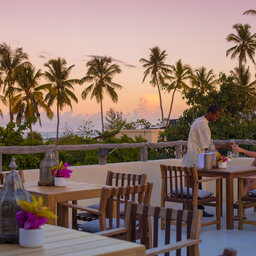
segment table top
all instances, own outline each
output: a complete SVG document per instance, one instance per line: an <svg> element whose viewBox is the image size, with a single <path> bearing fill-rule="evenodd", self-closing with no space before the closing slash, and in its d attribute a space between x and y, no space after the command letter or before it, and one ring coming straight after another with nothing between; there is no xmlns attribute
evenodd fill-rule
<svg viewBox="0 0 256 256"><path fill-rule="evenodd" d="M49 186L40 186L36 183L24 183L24 186L27 191L40 194L51 195L63 194L67 193L83 191L89 190L91 191L95 190L95 191L100 189L101 190L104 185L93 184L82 182L67 181L67 186L63 187Z"/></svg>
<svg viewBox="0 0 256 256"><path fill-rule="evenodd" d="M20 244L0 244L0 255L9 256L31 255L36 256L48 256L53 255L57 256L61 255L80 256L94 255L115 256L119 255L132 256L141 256L145 255L145 247L142 245L120 240L80 231L45 224L44 230L45 228L45 241L42 247L34 248L23 248L18 245Z"/></svg>
<svg viewBox="0 0 256 256"><path fill-rule="evenodd" d="M249 172L254 173L256 174L256 166L240 166L237 165L233 166L229 166L226 168L217 168L208 170L204 169L198 169L198 172L200 173L204 173L225 174L238 174L251 173Z"/></svg>

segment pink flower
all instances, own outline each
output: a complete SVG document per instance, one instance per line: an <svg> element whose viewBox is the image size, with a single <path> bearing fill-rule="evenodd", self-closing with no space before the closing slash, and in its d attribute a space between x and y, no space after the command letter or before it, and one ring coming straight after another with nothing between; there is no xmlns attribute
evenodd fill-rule
<svg viewBox="0 0 256 256"><path fill-rule="evenodd" d="M68 169L69 166L67 162L64 164L62 164L62 161L59 166L54 167L52 170L52 175L56 177L59 177L70 178L72 171L73 170Z"/></svg>
<svg viewBox="0 0 256 256"><path fill-rule="evenodd" d="M39 216L38 218L34 213L28 212L26 212L23 210L16 212L16 217L18 224L19 228L30 229L38 229L47 222L47 218Z"/></svg>

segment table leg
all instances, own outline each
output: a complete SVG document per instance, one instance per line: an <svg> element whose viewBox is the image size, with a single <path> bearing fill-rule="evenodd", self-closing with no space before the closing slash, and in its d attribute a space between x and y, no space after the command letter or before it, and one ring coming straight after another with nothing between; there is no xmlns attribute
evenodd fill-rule
<svg viewBox="0 0 256 256"><path fill-rule="evenodd" d="M57 225L60 226L68 228L68 208L66 207L64 207L59 204L57 204L57 215L58 213Z"/></svg>
<svg viewBox="0 0 256 256"><path fill-rule="evenodd" d="M221 210L221 216L223 216L223 183L221 178L220 183L220 193L221 197L220 195L221 200L220 198L221 203L219 204L221 204L220 209L221 207L220 212ZM216 188L217 186L217 180L216 182Z"/></svg>
<svg viewBox="0 0 256 256"><path fill-rule="evenodd" d="M229 229L233 229L234 227L234 217L233 200L233 177L227 177L226 180L226 228Z"/></svg>
<svg viewBox="0 0 256 256"><path fill-rule="evenodd" d="M48 196L45 202L45 203L49 209L51 211L55 214L57 215L56 207L56 203L54 197L52 196ZM52 225L56 225L56 220L52 218L49 218L47 223Z"/></svg>

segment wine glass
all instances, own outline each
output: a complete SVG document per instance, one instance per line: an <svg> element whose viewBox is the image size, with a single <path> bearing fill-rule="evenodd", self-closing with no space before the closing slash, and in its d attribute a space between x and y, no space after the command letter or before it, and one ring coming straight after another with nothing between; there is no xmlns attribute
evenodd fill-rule
<svg viewBox="0 0 256 256"><path fill-rule="evenodd" d="M230 159L231 157L232 159L234 155L232 151L228 151L227 153L227 157Z"/></svg>

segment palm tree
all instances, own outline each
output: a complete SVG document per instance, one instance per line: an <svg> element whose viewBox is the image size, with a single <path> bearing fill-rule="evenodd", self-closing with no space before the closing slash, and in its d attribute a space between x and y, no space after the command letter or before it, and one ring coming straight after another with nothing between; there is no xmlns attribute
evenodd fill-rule
<svg viewBox="0 0 256 256"><path fill-rule="evenodd" d="M171 77L170 77L172 82L170 84L166 83L164 84L164 88L166 89L168 93L172 91L172 96L171 100L170 107L167 119L167 123L166 127L170 125L170 122L168 122L172 111L175 94L177 90L186 90L190 87L189 86L185 81L190 78L191 72L191 68L187 65L183 65L181 61L182 60L178 60L175 65L172 65L171 68L173 76Z"/></svg>
<svg viewBox="0 0 256 256"><path fill-rule="evenodd" d="M57 124L56 139L56 143L58 143L59 131L59 126L60 112L64 106L69 106L72 110L72 100L78 102L76 95L72 92L74 89L73 85L78 83L81 81L77 79L68 79L69 76L72 69L75 65L72 65L68 67L66 66L67 62L64 58L58 58L56 59L52 59L48 61L49 62L44 65L49 69L43 74L50 83L49 86L49 90L45 97L46 102L50 108L56 100L57 110Z"/></svg>
<svg viewBox="0 0 256 256"><path fill-rule="evenodd" d="M142 83L144 82L147 76L148 76L152 77L151 78L150 84L151 83L153 87L157 86L158 90L160 105L161 114L162 122L163 124L164 119L164 115L163 111L162 100L161 94L160 83L163 82L166 77L168 77L168 74L171 73L171 69L170 71L171 66L163 62L166 60L167 55L165 50L161 51L159 47L157 45L156 47L150 48L151 54L150 52L149 60L142 58L141 57L140 62L144 63L143 67L147 69L144 72L144 77Z"/></svg>
<svg viewBox="0 0 256 256"><path fill-rule="evenodd" d="M1 70L5 74L3 91L4 92L4 96L8 98L9 104L9 110L10 120L12 123L13 119L13 114L12 107L11 103L14 91L13 90L14 82L13 75L15 70L18 66L22 65L24 61L28 59L28 54L24 53L22 48L19 48L13 49L8 45L4 43L3 42L0 46L0 72Z"/></svg>
<svg viewBox="0 0 256 256"><path fill-rule="evenodd" d="M216 80L212 69L207 72L207 70L204 66L200 68L195 70L195 73L191 75L191 80L192 86L197 88L199 89L201 94L204 94L210 91L214 88L214 84L218 81Z"/></svg>
<svg viewBox="0 0 256 256"><path fill-rule="evenodd" d="M38 120L41 126L41 122L39 108L43 108L46 112L48 118L52 119L53 113L48 106L44 103L44 99L42 90L45 89L44 86L39 86L38 82L42 74L40 70L36 71L32 65L24 65L16 68L14 74L14 79L17 83L17 85L14 89L17 94L12 98L13 114L17 114L16 119L17 124L21 123L23 119L29 123L30 133L31 131L32 140L34 139L33 134L32 126Z"/></svg>
<svg viewBox="0 0 256 256"><path fill-rule="evenodd" d="M243 15L256 15L256 10L250 9L252 10L248 10L243 13Z"/></svg>
<svg viewBox="0 0 256 256"><path fill-rule="evenodd" d="M256 45L256 33L255 33L251 35L250 30L251 26L248 24L243 25L241 24L235 24L233 27L236 31L237 34L229 34L226 39L229 42L235 43L236 45L226 51L226 55L227 57L230 53L231 55L231 59L235 58L237 55L239 59L239 68L241 68L242 64L248 60L246 58L248 54L248 56L252 61L255 64L254 58Z"/></svg>
<svg viewBox="0 0 256 256"><path fill-rule="evenodd" d="M98 104L100 102L101 114L102 131L104 131L103 110L103 104L102 104L104 97L104 89L108 93L114 103L118 102L118 96L115 89L120 89L123 87L118 84L113 82L112 80L115 75L120 73L121 71L120 67L116 64L111 64L113 60L109 57L95 57L85 64L88 68L88 70L85 77L81 79L81 82L92 82L82 93L82 99L86 99L86 98L91 91L91 100L94 96Z"/></svg>
<svg viewBox="0 0 256 256"><path fill-rule="evenodd" d="M247 96L248 94L247 99L249 103L250 101L250 105L255 111L256 101L256 80L250 82L251 78L251 73L250 75L249 66L248 66L247 70L243 64L240 68L236 67L231 73L232 74L234 78L236 83L240 85L243 89L245 89Z"/></svg>

